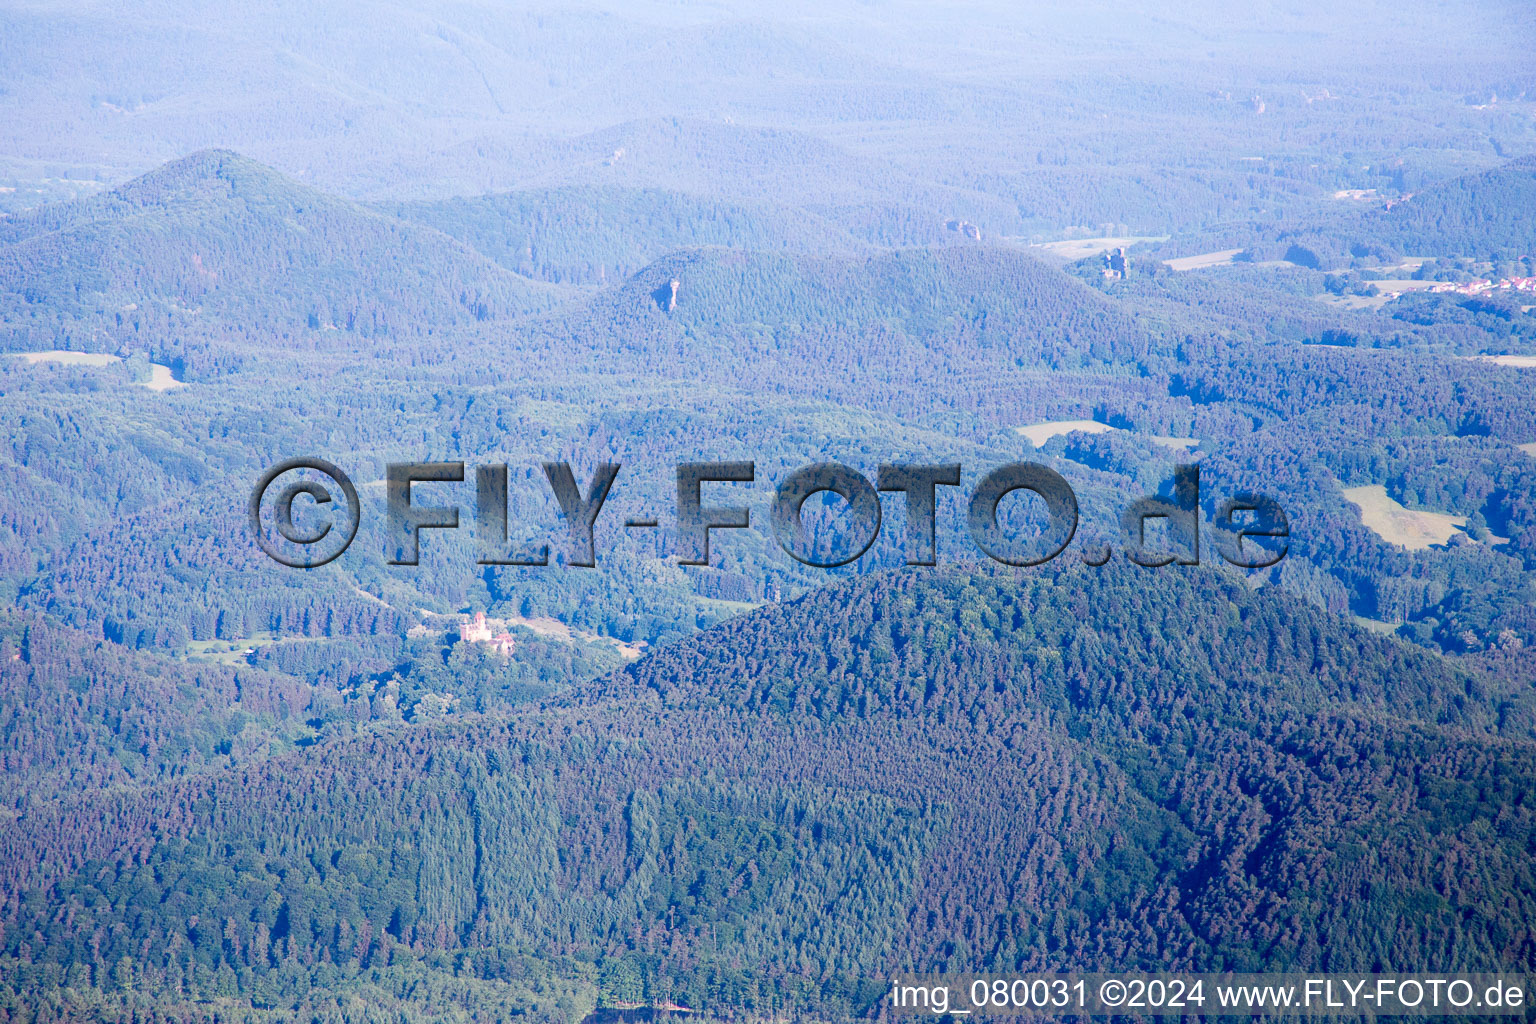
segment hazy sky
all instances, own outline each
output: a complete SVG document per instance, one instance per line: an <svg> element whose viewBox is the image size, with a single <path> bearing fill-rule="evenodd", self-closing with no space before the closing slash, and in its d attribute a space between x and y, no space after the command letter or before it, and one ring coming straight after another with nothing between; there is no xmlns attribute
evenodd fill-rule
<svg viewBox="0 0 1536 1024"><path fill-rule="evenodd" d="M440 184L448 192L520 182L527 172L502 172L508 153L629 122L677 116L716 124L794 128L844 145L880 147L892 130L958 126L954 145L975 152L991 134L1061 130L1083 103L1105 108L1187 104L1212 92L1265 97L1267 113L1283 115L1283 99L1325 89L1347 101L1388 103L1424 90L1456 99L1501 92L1506 100L1531 87L1532 18L1522 2L1477 2L1062 3L867 2L512 4L481 2L203 3L12 2L0 6L0 177L118 179L199 148L226 145L320 183L362 195ZM926 143L914 136L890 148L915 150Z"/></svg>

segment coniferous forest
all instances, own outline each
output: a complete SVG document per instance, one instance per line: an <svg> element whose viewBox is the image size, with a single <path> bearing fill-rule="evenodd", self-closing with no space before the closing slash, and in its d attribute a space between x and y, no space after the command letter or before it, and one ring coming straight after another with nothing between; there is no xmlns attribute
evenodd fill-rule
<svg viewBox="0 0 1536 1024"><path fill-rule="evenodd" d="M253 6L0 3L0 1022L164 1024L890 1020L889 980L914 972L1536 972L1536 99L1529 12L1513 2L1261 5L1238 14L1207 3L859 5L458 4ZM961 467L934 495L935 566L911 565L925 538L908 493L879 491L880 529L863 554L824 569L792 558L773 522L776 488L800 468L831 461L877 484L891 464ZM263 472L300 455L333 462L356 485L356 539L322 567L290 568L262 552L247 505ZM1027 568L992 558L969 501L990 472L1017 462L1048 466L1076 496L1076 529L1059 558ZM421 529L417 565L391 560L390 465L462 462L462 476L415 483L415 506L457 508L458 528ZM752 478L702 483L701 504L747 522L711 531L704 565L679 514L679 464L751 462ZM592 568L546 467L565 463L583 496L607 463L620 466L593 525ZM802 506L806 551L858 549L849 503L823 490ZM1047 534L1046 502L1020 489L997 505L998 534L1027 547ZM1223 507L1262 495L1284 511L1288 537L1239 541ZM344 502L301 491L292 527L340 526ZM1198 521L1198 552L1169 516L1126 525L1122 512L1149 506ZM507 508L487 553L481 479ZM1255 569L1222 555L1285 550Z"/></svg>

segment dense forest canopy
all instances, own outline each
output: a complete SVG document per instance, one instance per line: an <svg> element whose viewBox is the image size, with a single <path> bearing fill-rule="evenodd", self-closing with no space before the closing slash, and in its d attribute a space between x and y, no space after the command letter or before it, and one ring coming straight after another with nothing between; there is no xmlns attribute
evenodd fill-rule
<svg viewBox="0 0 1536 1024"><path fill-rule="evenodd" d="M74 654L77 635L23 620L6 640L9 754L32 767L19 779L5 846L39 855L9 860L4 962L23 994L67 984L108 1008L238 997L278 1011L310 1007L299 978L392 990L434 976L446 1006L483 1008L488 998L529 999L546 1018L568 1017L580 1000L649 998L764 1012L810 1003L833 1015L867 1009L888 970L1106 968L1389 970L1432 961L1458 969L1494 969L1532 957L1529 794L1536 758L1532 696L1287 599L1202 570L1177 570L1154 588L1138 567L993 573L907 570L840 584L712 630L551 700L376 730L353 714L326 714L319 741L294 740L322 693L243 669L172 669L134 695L100 690L125 667L113 648ZM96 786L57 788L78 769L45 753L59 728L91 739L89 761L105 765ZM180 692L228 709L232 686L240 696L223 718L184 705Z"/></svg>
<svg viewBox="0 0 1536 1024"><path fill-rule="evenodd" d="M1532 784L1536 773L1536 103L1530 13L1518 2L1267 3L903 4L418 4L40 4L0 1L0 1021L613 1021L683 1005L694 1020L872 1019L893 970L1504 971L1535 974ZM908 569L907 496L884 491L880 537L853 563L824 571L791 559L769 527L775 488L798 468L830 461L875 481L882 464L960 465L960 484L936 489L936 568ZM334 462L355 484L360 515L352 546L320 569L279 566L251 537L247 498L264 471L297 455ZM969 495L993 469L1022 461L1062 475L1079 502L1076 537L1049 567L1017 572L987 560L967 523ZM1200 565L1133 566L1121 513L1148 496L1173 502L1178 468L1199 465ZM403 462L464 462L465 480L417 484L417 503L458 507L460 528L423 531L420 565L389 563L386 467ZM679 564L677 465L752 461L751 482L705 484L704 504L747 509L747 527L713 531L709 565ZM1273 497L1290 523L1284 560L1247 572L1219 560L1218 510L1241 493ZM564 462L584 489L601 464L620 465L595 528L596 567L581 569L543 464ZM548 547L547 566L482 563L476 470L506 466L506 549ZM849 534L848 508L824 493L804 506L810 544L833 549ZM1009 536L1039 532L1044 504L1018 491L998 507Z"/></svg>

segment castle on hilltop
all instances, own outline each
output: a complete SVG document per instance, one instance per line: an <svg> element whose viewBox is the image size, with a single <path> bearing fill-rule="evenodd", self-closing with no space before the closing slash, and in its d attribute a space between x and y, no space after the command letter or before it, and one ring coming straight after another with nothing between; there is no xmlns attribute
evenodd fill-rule
<svg viewBox="0 0 1536 1024"><path fill-rule="evenodd" d="M459 631L461 641L476 643L491 647L497 653L505 657L509 656L516 650L516 639L504 631L494 634L484 612L476 612L472 619L465 619Z"/></svg>

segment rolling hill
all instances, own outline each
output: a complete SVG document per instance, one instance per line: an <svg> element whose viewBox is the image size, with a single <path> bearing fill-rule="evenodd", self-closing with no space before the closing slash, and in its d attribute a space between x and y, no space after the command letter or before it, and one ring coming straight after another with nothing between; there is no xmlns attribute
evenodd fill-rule
<svg viewBox="0 0 1536 1024"><path fill-rule="evenodd" d="M0 290L7 322L8 348L37 343L56 349L61 335L77 348L96 349L172 333L265 329L269 333L337 330L365 336L418 333L546 308L554 300L551 290L503 269L451 238L302 186L259 164L226 151L209 150L178 160L106 193L0 220Z"/></svg>
<svg viewBox="0 0 1536 1024"><path fill-rule="evenodd" d="M1528 156L1480 173L1465 175L1432 186L1389 208L1365 213L1356 231L1362 239L1390 244L1403 253L1442 256L1517 258L1536 255L1536 156Z"/></svg>
<svg viewBox="0 0 1536 1024"><path fill-rule="evenodd" d="M140 978L164 1001L238 998L280 1014L314 1008L302 978L377 1005L409 1002L423 977L437 1003L572 1020L597 1001L670 1000L727 1014L767 1008L862 1014L891 970L1112 968L1361 971L1414 968L1529 970L1535 960L1532 791L1536 770L1529 695L1512 695L1440 658L1345 625L1313 608L1206 573L1114 567L1035 573L876 573L708 630L553 702L509 715L450 715L386 729L350 727L346 697L296 694L258 674L196 683L203 700L238 698L190 755L161 729L139 745L131 782L114 773L56 801L21 800L0 824L7 865L0 951L12 976L45 986L76 978L76 998L122 1007ZM2 662L12 747L40 750L59 717L18 714L20 700L82 701L77 729L101 728L122 715L92 696L103 669L83 670L66 631L10 628ZM281 721L305 714L320 734L299 747L282 740ZM154 670L104 649L128 673ZM147 699L175 699L163 683Z"/></svg>
<svg viewBox="0 0 1536 1024"><path fill-rule="evenodd" d="M1393 262L1403 256L1510 260L1531 257L1536 249L1536 156L1525 156L1490 169L1439 181L1390 203L1375 202L1366 209L1329 210L1328 214L1289 219L1281 224L1232 224L1189 236L1176 237L1154 250L1160 258L1232 248L1246 249L1243 260L1288 260L1309 268L1330 270L1348 266L1353 258L1373 262Z"/></svg>
<svg viewBox="0 0 1536 1024"><path fill-rule="evenodd" d="M671 251L698 246L719 246L753 250L815 252L857 251L865 247L847 234L811 214L766 204L742 204L658 189L602 187L575 187L519 191L486 196L380 206L392 214L438 229L515 272L541 280L598 284L621 280Z"/></svg>
<svg viewBox="0 0 1536 1024"><path fill-rule="evenodd" d="M905 377L925 378L944 368L957 373L984 365L995 370L1025 366L1074 366L1101 361L1134 362L1148 350L1149 338L1123 309L1081 283L1019 251L985 244L881 251L857 256L825 256L703 248L680 250L657 260L618 286L540 320L536 331L552 338L585 339L585 348L598 352L664 354L677 360L705 354L736 372L756 358L822 371L841 362L888 369Z"/></svg>

